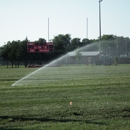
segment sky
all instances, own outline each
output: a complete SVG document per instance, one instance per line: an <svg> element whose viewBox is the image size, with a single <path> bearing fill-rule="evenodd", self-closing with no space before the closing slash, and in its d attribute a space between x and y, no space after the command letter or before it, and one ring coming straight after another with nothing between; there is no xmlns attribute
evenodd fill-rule
<svg viewBox="0 0 130 130"><path fill-rule="evenodd" d="M81 40L84 38L93 39L97 39L99 36L99 0L0 0L0 46L2 46L9 41L18 40L23 40L27 37L31 41L37 40L42 37L48 41L48 35L50 40L56 36L60 34L70 34L72 38L81 38ZM130 9L130 0L104 0L100 3L101 5L101 35L108 34L112 34L117 36L130 37L130 15L129 17ZM49 36L48 33L48 24L49 26ZM49 24L47 23L49 18Z"/></svg>

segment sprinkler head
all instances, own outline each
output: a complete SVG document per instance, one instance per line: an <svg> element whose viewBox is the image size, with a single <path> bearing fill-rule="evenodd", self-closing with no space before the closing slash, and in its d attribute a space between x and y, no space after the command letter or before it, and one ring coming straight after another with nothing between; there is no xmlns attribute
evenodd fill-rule
<svg viewBox="0 0 130 130"><path fill-rule="evenodd" d="M70 102L70 105L72 105L72 102Z"/></svg>

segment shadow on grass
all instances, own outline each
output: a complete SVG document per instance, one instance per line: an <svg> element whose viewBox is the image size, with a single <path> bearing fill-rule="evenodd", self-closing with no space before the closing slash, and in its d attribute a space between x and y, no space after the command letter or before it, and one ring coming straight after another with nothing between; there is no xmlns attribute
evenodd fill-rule
<svg viewBox="0 0 130 130"><path fill-rule="evenodd" d="M15 128L17 129L13 128L8 128L0 127L0 130L21 130L23 129L19 129Z"/></svg>
<svg viewBox="0 0 130 130"><path fill-rule="evenodd" d="M22 116L0 116L0 119L4 120L8 120L8 122L15 122L19 121L23 122L26 121L24 122L28 121L32 121L45 122L54 122L52 123L57 122L61 122L65 123L70 122L84 122L88 124L104 125L107 125L105 123L92 121L88 120L84 120L74 119L65 119L61 118L63 119L59 119L45 118L35 118L31 117L33 118L30 117L30 118ZM0 129L0 130L4 130L5 129ZM18 130L16 129L15 129L13 130Z"/></svg>

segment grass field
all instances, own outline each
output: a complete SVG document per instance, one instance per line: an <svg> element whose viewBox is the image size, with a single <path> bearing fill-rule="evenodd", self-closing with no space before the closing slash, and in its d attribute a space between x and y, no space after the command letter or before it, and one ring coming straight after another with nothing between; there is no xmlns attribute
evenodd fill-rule
<svg viewBox="0 0 130 130"><path fill-rule="evenodd" d="M108 66L88 66L76 65L74 66L64 66L51 68L51 77L54 73L55 78L56 77L60 74L60 78L56 78L58 80L50 80L45 82L41 84L36 83L37 81L31 85L11 86L14 82L20 79L30 73L37 69L31 68L22 68L16 69L12 68L0 67L0 130L130 130L130 65ZM72 105L68 104L72 101ZM58 72L56 76L55 72ZM49 76L45 78L50 78Z"/></svg>

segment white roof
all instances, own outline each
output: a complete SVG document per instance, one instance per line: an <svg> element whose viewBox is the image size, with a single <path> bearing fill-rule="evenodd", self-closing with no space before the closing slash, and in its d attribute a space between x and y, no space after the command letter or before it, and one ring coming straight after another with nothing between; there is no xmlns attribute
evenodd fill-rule
<svg viewBox="0 0 130 130"><path fill-rule="evenodd" d="M87 52L80 52L81 54L81 56L96 56L100 54L100 51L89 51ZM68 55L71 56L75 56L76 54L75 50L74 52L69 52Z"/></svg>

